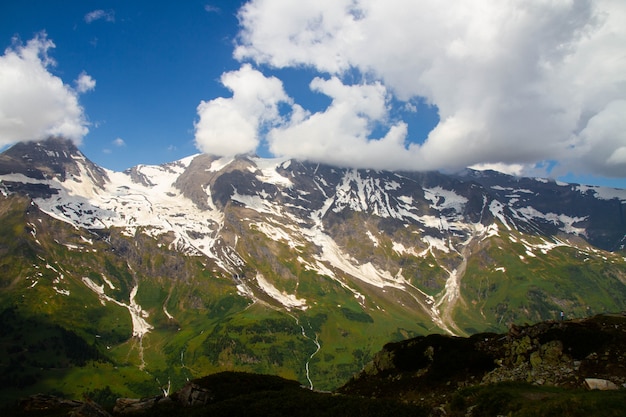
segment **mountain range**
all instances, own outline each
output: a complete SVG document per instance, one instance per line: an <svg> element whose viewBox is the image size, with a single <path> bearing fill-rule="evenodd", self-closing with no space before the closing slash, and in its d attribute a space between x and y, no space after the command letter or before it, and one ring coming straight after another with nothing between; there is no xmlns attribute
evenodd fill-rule
<svg viewBox="0 0 626 417"><path fill-rule="evenodd" d="M466 336L481 332L506 330L511 324L576 317L626 310L626 190L563 183L539 178L521 178L490 171L467 170L453 174L350 169L288 159L265 159L252 156L221 158L200 154L159 166L140 165L119 173L94 165L70 140L51 138L46 141L19 143L0 154L0 313L4 327L0 341L3 400L23 393L53 391L76 396L111 386L121 396L139 397L181 386L187 380L218 371L245 371L281 375L313 389L335 389L362 369L386 343L432 333Z"/></svg>

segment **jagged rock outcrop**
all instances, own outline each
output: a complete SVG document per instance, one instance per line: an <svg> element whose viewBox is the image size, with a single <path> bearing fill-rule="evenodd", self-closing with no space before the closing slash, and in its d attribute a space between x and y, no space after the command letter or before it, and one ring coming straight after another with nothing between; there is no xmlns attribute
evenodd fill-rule
<svg viewBox="0 0 626 417"><path fill-rule="evenodd" d="M54 415L61 415L60 412L66 411L69 417L111 417L111 415L98 404L90 400L80 401L64 399L53 395L41 394L36 394L24 399L19 402L19 408L22 412L29 413L39 413L36 415L46 415L46 412L54 413Z"/></svg>
<svg viewBox="0 0 626 417"><path fill-rule="evenodd" d="M25 411L45 410L55 408L67 408L69 409L78 407L82 404L80 401L70 400L47 394L35 394L19 401L19 407Z"/></svg>
<svg viewBox="0 0 626 417"><path fill-rule="evenodd" d="M85 175L98 186L102 187L108 179L106 171L86 158L71 141L58 137L52 137L47 140L33 143L19 143L0 154L0 175L7 174L21 174L29 178L42 180L55 178L63 182L70 177L79 178Z"/></svg>
<svg viewBox="0 0 626 417"><path fill-rule="evenodd" d="M539 385L547 385L574 388L586 387L592 389L626 387L626 314L608 314L580 320L550 321L530 326L512 326L507 334L482 333L465 338L436 335L423 336L405 341L386 345L361 372L338 391L344 393L375 397L401 398L407 401L414 401L419 398L445 396L462 387L515 381Z"/></svg>
<svg viewBox="0 0 626 417"><path fill-rule="evenodd" d="M175 397L180 404L184 406L192 406L205 405L214 400L214 394L208 389L202 387L196 383L192 382L188 382L183 388L176 393Z"/></svg>
<svg viewBox="0 0 626 417"><path fill-rule="evenodd" d="M98 404L89 400L87 400L67 414L70 417L111 417L111 414L105 410Z"/></svg>
<svg viewBox="0 0 626 417"><path fill-rule="evenodd" d="M149 413L150 410L156 406L171 403L171 399L162 395L153 397L139 399L125 398L118 398L113 409L114 414L119 415L135 415Z"/></svg>

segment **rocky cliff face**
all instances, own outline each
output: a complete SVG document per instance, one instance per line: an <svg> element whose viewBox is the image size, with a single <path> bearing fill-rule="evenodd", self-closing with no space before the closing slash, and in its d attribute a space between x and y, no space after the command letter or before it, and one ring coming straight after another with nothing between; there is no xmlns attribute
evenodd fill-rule
<svg viewBox="0 0 626 417"><path fill-rule="evenodd" d="M63 182L72 177L79 178L86 176L89 181L98 186L102 187L109 180L107 176L106 171L89 160L81 153L71 141L55 137L43 142L33 143L18 143L0 155L0 175L13 174L20 174L35 180L49 180L54 179Z"/></svg>
<svg viewBox="0 0 626 417"><path fill-rule="evenodd" d="M420 403L427 397L430 404L439 404L460 388L509 382L520 382L540 386L549 386L569 388L583 388L596 387L599 380L604 381L604 387L626 388L626 316L622 314L612 315L599 315L587 319L544 322L533 325L512 326L507 334L482 333L466 338L437 335L423 336L400 342L387 344L360 373L338 391L345 393L380 398L399 398L411 402Z"/></svg>

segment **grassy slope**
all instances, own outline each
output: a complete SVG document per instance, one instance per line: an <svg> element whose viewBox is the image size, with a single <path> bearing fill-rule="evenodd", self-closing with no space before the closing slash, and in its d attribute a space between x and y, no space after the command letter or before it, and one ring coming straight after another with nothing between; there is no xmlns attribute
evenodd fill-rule
<svg viewBox="0 0 626 417"><path fill-rule="evenodd" d="M334 389L359 370L387 342L436 331L423 313L410 312L387 294L373 292L365 307L335 281L302 267L285 243L277 243L273 248L282 260L282 276L276 276L276 265L271 256L259 257L250 266L264 273L282 289L310 301L307 311L278 311L271 302L253 304L238 294L231 278L214 272L204 259L179 256L143 234L130 239L116 232L96 235L53 220L30 207L27 200L10 197L0 202L0 313L16 315L0 338L0 375L5 378L23 375L25 383L2 390L1 402L33 392L59 392L74 398L110 386L118 395L137 397L158 394L169 379L176 390L188 379L223 370L236 370L281 375L307 385L305 363L309 361L310 377L316 389ZM585 315L588 304L594 312L624 309L623 258L616 255L607 260L592 252L583 254L561 247L534 258L519 259L526 249L505 238L488 240L471 260L462 283L465 305L461 304L455 318L468 332L503 328L508 321L535 321L553 317L560 308L571 314ZM445 276L432 257L423 259L393 252L390 241L382 240L377 252L372 254L379 262L402 263L405 276L428 293L437 294ZM140 341L131 337L132 327L128 310L113 303L102 304L96 295L80 281L83 276L105 287L107 294L127 304L131 287L140 283L136 300L149 314L147 320L155 328ZM409 244L412 235L399 230L393 239ZM77 357L74 344L92 356ZM359 239L351 240L352 250L359 250ZM35 345L51 346L35 353ZM70 292L69 296L59 294L54 288ZM108 288L104 277L114 284L115 289ZM322 348L311 358L316 349L315 338ZM51 341L66 338L68 345ZM174 318L166 317L163 305ZM504 266L505 272L494 270Z"/></svg>
<svg viewBox="0 0 626 417"><path fill-rule="evenodd" d="M503 331L509 323L530 323L559 318L561 310L570 318L581 318L605 312L626 310L626 259L621 255L598 251L588 248L577 249L569 246L559 246L543 253L537 250L533 252L535 256L529 256L524 246L519 241L519 236L505 236L501 238L493 238L478 245L475 249L462 281L462 292L464 301L456 310L455 318L470 334L479 331ZM536 244L543 243L537 239Z"/></svg>

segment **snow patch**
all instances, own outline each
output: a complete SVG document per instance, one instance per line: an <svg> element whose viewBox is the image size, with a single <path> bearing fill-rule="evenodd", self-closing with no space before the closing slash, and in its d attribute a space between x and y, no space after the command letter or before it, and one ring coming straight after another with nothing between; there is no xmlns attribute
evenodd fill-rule
<svg viewBox="0 0 626 417"><path fill-rule="evenodd" d="M446 243L443 239L434 237L429 235L422 236L422 241L428 245L428 251L432 252L433 248L445 253L449 253L450 249Z"/></svg>
<svg viewBox="0 0 626 417"><path fill-rule="evenodd" d="M168 319L173 320L174 318L168 311L165 305L166 304L164 304L162 309L164 313L168 318Z"/></svg>
<svg viewBox="0 0 626 417"><path fill-rule="evenodd" d="M373 243L374 247L378 247L379 246L379 242L377 238L368 230L367 230L366 234L368 237Z"/></svg>
<svg viewBox="0 0 626 417"><path fill-rule="evenodd" d="M451 209L458 213L462 213L465 205L468 201L466 198L457 194L452 190L446 190L439 186L429 189L424 187L424 197L432 203L430 207L439 210Z"/></svg>
<svg viewBox="0 0 626 417"><path fill-rule="evenodd" d="M400 188L401 186L401 184L395 181L391 181L386 183L384 189L387 191L392 190L396 190Z"/></svg>
<svg viewBox="0 0 626 417"><path fill-rule="evenodd" d="M133 336L141 338L151 330L154 327L148 323L145 318L149 317L148 312L144 311L139 304L136 303L135 299L138 289L138 285L135 285L130 293L130 303L127 307L130 313L133 327Z"/></svg>
<svg viewBox="0 0 626 417"><path fill-rule="evenodd" d="M211 163L210 167L205 170L211 172L216 172L220 171L235 160L231 157L222 157L211 162Z"/></svg>
<svg viewBox="0 0 626 417"><path fill-rule="evenodd" d="M70 295L70 291L69 290L61 289L57 288L59 287L53 286L53 288L58 294L68 296Z"/></svg>
<svg viewBox="0 0 626 417"><path fill-rule="evenodd" d="M105 275L101 275L104 281L109 287L111 290L115 290L115 286L113 284Z"/></svg>
<svg viewBox="0 0 626 417"><path fill-rule="evenodd" d="M413 198L410 196L403 196L405 195L397 197L398 200L407 205L411 206L413 203Z"/></svg>
<svg viewBox="0 0 626 417"><path fill-rule="evenodd" d="M309 236L314 243L322 249L321 260L328 262L334 267L355 278L374 286L381 288L388 286L403 289L405 288L404 282L404 278L400 276L393 276L387 271L379 270L369 262L361 265L348 255L343 252L332 238L318 230L311 230Z"/></svg>
<svg viewBox="0 0 626 417"><path fill-rule="evenodd" d="M276 169L280 166L285 163L285 158L275 158L271 159L265 158L254 158L253 160L256 165L262 174L256 176L257 179L265 183L273 184L282 187L291 188L293 184L291 180L279 174Z"/></svg>
<svg viewBox="0 0 626 417"><path fill-rule="evenodd" d="M575 189L582 194L586 194L590 192L598 199L607 200L617 199L624 203L626 200L626 189L617 189L608 187L579 185Z"/></svg>
<svg viewBox="0 0 626 417"><path fill-rule="evenodd" d="M154 328L145 320L149 315L146 311L142 310L141 306L134 301L138 290L138 285L134 286L130 293L129 300L129 304L123 303L106 295L104 291L104 285L97 285L89 277L83 277L82 282L90 289L97 294L103 306L107 300L123 307L127 308L131 316L131 320L133 328L132 336L135 337L141 338Z"/></svg>
<svg viewBox="0 0 626 417"><path fill-rule="evenodd" d="M174 163L182 168L188 168L193 160L198 156L202 154L194 154L187 157L180 159Z"/></svg>
<svg viewBox="0 0 626 417"><path fill-rule="evenodd" d="M380 178L362 178L359 171L354 169L346 171L341 182L337 186L335 190L336 199L333 211L338 213L347 208L353 211L360 212L370 212L375 215L384 218L401 218L402 216L391 206L390 197L384 188L391 184L396 184L394 182L382 185Z"/></svg>
<svg viewBox="0 0 626 417"><path fill-rule="evenodd" d="M274 207L271 203L258 196L245 195L239 194L236 189L230 200L236 201L242 204L247 208L254 210L260 213L270 214L272 215L281 216L281 212L279 208Z"/></svg>
<svg viewBox="0 0 626 417"><path fill-rule="evenodd" d="M583 228L575 227L574 224L586 220L588 216L582 217L571 217L564 214L546 213L545 214L529 206L518 210L519 214L520 213L527 219L537 218L546 220L558 226L562 225L560 228L563 232L582 236L586 236L586 230Z"/></svg>
<svg viewBox="0 0 626 417"><path fill-rule="evenodd" d="M299 246L303 245L303 243L297 241L288 233L282 229L271 224L266 222L258 222L250 224L250 228L255 228L264 234L269 238L273 240L278 241L282 240L287 242L287 243L291 249L295 249Z"/></svg>
<svg viewBox="0 0 626 417"><path fill-rule="evenodd" d="M305 299L301 299L292 294L288 294L284 291L280 291L269 282L262 274L257 272L256 280L260 288L269 296L280 303L287 309L296 308L303 310L306 310L308 307Z"/></svg>
<svg viewBox="0 0 626 417"><path fill-rule="evenodd" d="M513 230L512 229L507 222L503 212L505 206L500 202L496 200L494 200L489 204L489 209L493 216L502 222L505 227L509 230Z"/></svg>
<svg viewBox="0 0 626 417"><path fill-rule="evenodd" d="M485 228L484 233L484 239L489 238L495 236L499 236L499 229L497 223L493 223L491 224Z"/></svg>

